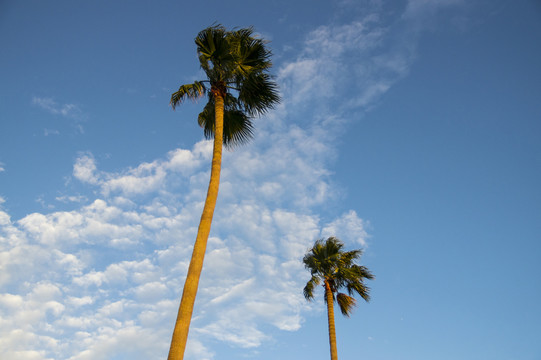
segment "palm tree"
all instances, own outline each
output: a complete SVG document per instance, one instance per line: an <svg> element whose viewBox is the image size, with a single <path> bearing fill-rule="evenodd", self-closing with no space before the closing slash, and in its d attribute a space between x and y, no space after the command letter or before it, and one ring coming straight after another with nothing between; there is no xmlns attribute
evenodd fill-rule
<svg viewBox="0 0 541 360"><path fill-rule="evenodd" d="M170 97L173 109L186 99L195 100L206 95L209 100L198 117L198 123L204 130L205 137L214 139L212 163L208 190L186 279L170 348L168 360L178 360L183 359L189 328L215 206L218 194L222 154L222 145L231 148L244 143L251 139L253 135L252 119L265 113L280 101L277 86L268 72L271 66L271 53L264 40L254 35L253 29L249 28L227 31L221 24L201 30L195 40L200 66L208 79L183 85Z"/></svg>
<svg viewBox="0 0 541 360"><path fill-rule="evenodd" d="M303 293L306 299L310 301L314 299L314 291L317 285L321 284L324 289L324 300L327 305L328 319L328 325L331 360L337 360L337 354L334 312L334 301L336 301L343 315L349 317L357 302L353 296L357 292L365 301L369 302L369 288L363 283L364 279L374 279L374 275L365 267L355 264L355 260L359 259L362 254L362 250L343 251L344 244L334 236L325 240L321 239L316 241L313 247L305 254L303 261L305 268L311 272L311 278L304 288ZM345 288L348 294L338 292L340 288Z"/></svg>

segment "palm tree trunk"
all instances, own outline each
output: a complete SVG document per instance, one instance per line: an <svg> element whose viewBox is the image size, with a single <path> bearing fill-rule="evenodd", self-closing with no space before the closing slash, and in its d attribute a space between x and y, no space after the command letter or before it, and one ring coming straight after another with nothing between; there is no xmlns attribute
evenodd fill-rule
<svg viewBox="0 0 541 360"><path fill-rule="evenodd" d="M223 96L215 94L215 112L216 116L215 125L214 143L211 173L207 195L197 234L180 304L168 357L168 360L183 360L191 320L200 276L202 270L206 247L218 194L220 178L223 136L223 121L224 109Z"/></svg>
<svg viewBox="0 0 541 360"><path fill-rule="evenodd" d="M325 292L328 314L328 326L329 336L330 350L331 360L337 360L337 355L336 334L335 330L334 309L334 301L332 291L329 282L325 280Z"/></svg>

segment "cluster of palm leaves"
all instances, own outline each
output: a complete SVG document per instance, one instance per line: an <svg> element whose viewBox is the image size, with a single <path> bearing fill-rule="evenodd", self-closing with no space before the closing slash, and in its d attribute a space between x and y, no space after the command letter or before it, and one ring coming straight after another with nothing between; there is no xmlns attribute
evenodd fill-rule
<svg viewBox="0 0 541 360"><path fill-rule="evenodd" d="M232 147L248 142L253 136L253 129L252 118L263 114L273 107L279 100L277 87L268 71L272 65L270 58L272 54L267 48L264 40L254 36L252 28L228 31L222 26L217 25L206 29L200 32L195 40L201 69L205 72L207 79L183 85L171 97L171 104L174 108L187 98L192 100L207 95L209 100L198 117L198 123L204 130L205 137L209 139L214 137L216 122L216 98L220 96L223 100L224 117L223 132L223 144L227 147Z"/></svg>
<svg viewBox="0 0 541 360"><path fill-rule="evenodd" d="M168 360L179 360L183 358L205 253L218 193L221 168L222 146L230 148L246 143L254 136L254 130L252 120L273 108L280 101L277 86L269 72L271 65L271 53L264 40L255 35L252 28L238 29L229 31L220 25L215 25L201 31L195 39L200 66L206 75L206 79L183 85L171 96L171 104L174 109L185 100L195 100L205 96L209 99L198 117L198 123L204 130L205 137L214 141L211 171L208 190L184 287L171 343ZM352 296L355 292L368 301L368 288L364 286L363 279L373 279L372 275L365 267L354 264L361 254L359 250L344 252L342 243L337 238L330 238L325 241L319 239L304 259L304 265L311 271L312 277L304 289L304 295L309 300L313 299L315 287L320 284L324 286L329 319L329 333L332 360L336 360L336 338L334 328L334 317L333 302L337 302L343 314L349 315L356 301ZM349 295L337 292L341 288L345 288Z"/></svg>
<svg viewBox="0 0 541 360"><path fill-rule="evenodd" d="M315 298L313 293L316 286L323 283L323 287L327 287L327 282L332 294L333 300L337 302L343 315L349 316L353 308L356 304L356 300L352 297L355 293L361 296L366 301L370 301L369 290L365 285L363 279L373 279L373 276L367 268L356 264L355 260L359 259L362 254L362 250L343 251L344 244L340 240L335 237L330 237L326 240L317 240L315 244L305 256L303 259L304 266L310 271L312 276L304 288L303 293L308 300ZM342 288L345 288L349 295L337 291Z"/></svg>

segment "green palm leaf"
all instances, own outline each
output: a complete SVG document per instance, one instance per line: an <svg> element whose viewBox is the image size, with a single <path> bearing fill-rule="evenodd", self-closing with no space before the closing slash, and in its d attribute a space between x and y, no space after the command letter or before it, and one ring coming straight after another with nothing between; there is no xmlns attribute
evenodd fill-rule
<svg viewBox="0 0 541 360"><path fill-rule="evenodd" d="M196 80L193 84L189 84L181 85L178 91L174 92L171 96L170 103L174 110L181 102L187 99L194 101L201 97L206 93L206 89L203 83Z"/></svg>
<svg viewBox="0 0 541 360"><path fill-rule="evenodd" d="M342 314L347 317L349 317L350 316L353 309L356 305L356 301L354 298L343 293L338 293L336 297L336 300L338 304Z"/></svg>
<svg viewBox="0 0 541 360"><path fill-rule="evenodd" d="M238 101L234 96L227 94L224 100L224 114L223 137L223 143L226 148L231 149L248 142L253 138L254 132L254 128L251 119L239 107ZM215 107L213 95L209 94L209 101L198 117L198 123L204 130L204 134L205 138L210 139L214 138L215 126Z"/></svg>
<svg viewBox="0 0 541 360"><path fill-rule="evenodd" d="M234 65L234 55L231 51L230 43L228 40L229 34L224 27L220 25L215 25L217 26L210 27L200 32L195 40L196 46L201 68L203 69L211 81L221 81L226 80L227 74Z"/></svg>
<svg viewBox="0 0 541 360"><path fill-rule="evenodd" d="M238 99L243 105L245 111L251 115L262 115L270 109L279 101L279 97L276 84L275 83L270 75L265 73L251 73L243 79L243 81L239 89Z"/></svg>
<svg viewBox="0 0 541 360"><path fill-rule="evenodd" d="M318 277L316 276L312 276L312 277L307 283L304 289L303 290L303 294L306 299L310 301L313 300L314 296L314 291L316 286L319 285L320 281Z"/></svg>

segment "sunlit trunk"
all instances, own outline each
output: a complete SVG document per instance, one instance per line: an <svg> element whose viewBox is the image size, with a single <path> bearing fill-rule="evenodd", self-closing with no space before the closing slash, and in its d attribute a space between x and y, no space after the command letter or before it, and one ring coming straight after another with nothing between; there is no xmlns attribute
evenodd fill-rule
<svg viewBox="0 0 541 360"><path fill-rule="evenodd" d="M328 315L328 326L329 336L330 350L331 360L337 360L337 355L336 334L335 330L334 309L333 294L330 285L328 281L325 281L325 293L327 305Z"/></svg>
<svg viewBox="0 0 541 360"><path fill-rule="evenodd" d="M185 283L169 352L168 360L179 360L183 359L198 286L206 249L208 237L210 232L213 215L217 199L219 187L222 154L223 132L223 122L224 108L223 97L215 94L215 116L216 114L213 154L211 172L207 195L196 238L190 263Z"/></svg>

